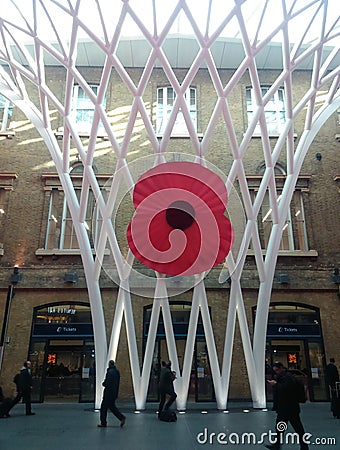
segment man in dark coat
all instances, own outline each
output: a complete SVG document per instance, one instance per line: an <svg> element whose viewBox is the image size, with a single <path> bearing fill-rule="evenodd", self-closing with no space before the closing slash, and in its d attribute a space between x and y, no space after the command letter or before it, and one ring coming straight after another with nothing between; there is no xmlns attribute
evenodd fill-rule
<svg viewBox="0 0 340 450"><path fill-rule="evenodd" d="M126 419L116 406L115 402L118 396L120 379L120 374L115 365L115 361L111 360L109 362L107 371L105 379L103 383L104 389L103 397L100 410L100 424L98 424L98 427L107 427L107 414L108 408L120 421L120 426L123 427L125 423Z"/></svg>
<svg viewBox="0 0 340 450"><path fill-rule="evenodd" d="M333 393L334 393L336 386L336 382L339 382L339 373L337 368L335 364L335 360L334 358L330 358L330 362L326 367L326 380L332 394Z"/></svg>
<svg viewBox="0 0 340 450"><path fill-rule="evenodd" d="M168 410L177 397L177 395L174 390L173 382L176 378L175 373L171 369L171 362L166 363L165 361L162 361L162 368L161 368L159 384L160 402L158 412L159 418L163 409ZM170 395L170 397L165 405L166 395Z"/></svg>
<svg viewBox="0 0 340 450"><path fill-rule="evenodd" d="M17 380L15 382L17 386L17 395L13 402L13 406L19 402L22 399L26 406L26 415L36 415L31 409L31 394L33 383L31 372L31 361L25 361L20 371L20 375L14 378Z"/></svg>
<svg viewBox="0 0 340 450"><path fill-rule="evenodd" d="M273 364L273 370L275 374L275 379L267 381L273 386L273 409L277 412L276 427L277 438L275 443L271 445L266 445L267 448L277 450L281 448L281 443L283 443L283 434L286 429L289 421L294 431L299 435L300 449L303 450L307 450L309 449L308 445L304 442L303 437L305 433L300 417L300 407L298 403L296 381L292 375L286 369L281 362L278 362Z"/></svg>

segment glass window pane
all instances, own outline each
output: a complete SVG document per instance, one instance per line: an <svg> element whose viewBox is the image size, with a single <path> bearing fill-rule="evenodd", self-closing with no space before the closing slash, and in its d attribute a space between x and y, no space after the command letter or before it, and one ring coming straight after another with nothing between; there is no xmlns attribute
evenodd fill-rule
<svg viewBox="0 0 340 450"><path fill-rule="evenodd" d="M0 96L0 127L1 131L4 131L9 128L12 115L13 105L10 101L1 95Z"/></svg>
<svg viewBox="0 0 340 450"><path fill-rule="evenodd" d="M279 89L274 95L273 97L268 100L264 106L265 114L265 118L267 126L267 130L269 134L277 134L281 132L285 121L285 115L284 94L283 89ZM253 117L252 111L255 109L255 102L252 88L246 88L246 100L248 123L249 124ZM262 85L261 89L262 99L267 93L269 88ZM259 124L257 124L255 130L256 133L260 133L261 131Z"/></svg>
<svg viewBox="0 0 340 450"><path fill-rule="evenodd" d="M75 86L73 93L73 101L74 108L73 112L77 125L78 132L90 133L93 120L95 107L93 102L88 96L81 86ZM98 127L99 134L105 134L105 129L101 121ZM98 86L93 85L89 87L93 90L96 95L98 90ZM106 105L106 99L104 99L103 102L104 108Z"/></svg>
<svg viewBox="0 0 340 450"><path fill-rule="evenodd" d="M52 189L50 196L50 200L48 220L47 228L46 245L46 249L52 249L59 248L60 240L61 217L61 213L59 203L60 198L59 195L59 191L56 189Z"/></svg>
<svg viewBox="0 0 340 450"><path fill-rule="evenodd" d="M173 109L176 93L172 87L164 87L162 88L158 88L157 93L157 103L156 126L156 132L162 134L165 129ZM185 94L186 105L187 105L191 119L194 125L195 129L197 129L197 116L196 93L196 88L190 88ZM172 131L171 135L181 135L188 136L188 128L184 118L183 111L179 108ZM166 104L164 103L166 98Z"/></svg>

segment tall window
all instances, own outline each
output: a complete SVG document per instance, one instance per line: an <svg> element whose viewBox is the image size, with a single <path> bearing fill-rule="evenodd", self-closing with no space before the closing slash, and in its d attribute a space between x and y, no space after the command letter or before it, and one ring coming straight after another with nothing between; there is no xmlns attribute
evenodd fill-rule
<svg viewBox="0 0 340 450"><path fill-rule="evenodd" d="M13 105L10 101L1 95L0 96L0 117L1 127L0 131L4 131L8 129L9 128L12 115Z"/></svg>
<svg viewBox="0 0 340 450"><path fill-rule="evenodd" d="M283 226L282 233L282 237L279 250L283 251L309 251L307 235L305 214L303 198L304 192L308 190L308 185L309 175L301 175L298 180L297 185L292 198L286 220ZM258 227L262 248L267 249L273 223L273 206L268 191L264 197L258 216ZM275 174L277 189L277 205L281 200L281 196L282 188L286 178L283 168L278 164L275 168ZM262 175L249 176L249 185L252 186L250 193L254 202L257 190L261 180L263 171L260 167L259 171Z"/></svg>
<svg viewBox="0 0 340 450"><path fill-rule="evenodd" d="M95 105L87 95L81 86L75 85L73 89L73 102L72 113L77 125L77 129L79 133L84 133L89 134L91 130L93 120L95 111ZM100 121L98 132L101 135L106 134L103 124ZM97 96L99 85L90 85L90 87ZM104 101L104 108L106 104Z"/></svg>
<svg viewBox="0 0 340 450"><path fill-rule="evenodd" d="M156 130L156 134L163 134L170 117L176 97L176 93L172 87L162 87L157 89L157 107ZM196 89L191 87L185 93L185 101L187 106L195 129L197 129L197 106ZM185 121L183 113L180 108L177 115L171 134L178 136L188 136L188 128Z"/></svg>
<svg viewBox="0 0 340 450"><path fill-rule="evenodd" d="M281 132L286 120L285 109L284 94L284 90L281 88L279 88L270 99L264 106L264 110L268 134L277 134ZM248 124L252 119L257 106L255 98L255 93L253 88L247 88L246 91L247 113L248 119ZM270 87L268 86L261 86L262 99L266 95ZM261 133L260 126L258 122L254 131L257 135Z"/></svg>
<svg viewBox="0 0 340 450"><path fill-rule="evenodd" d="M53 249L64 250L79 249L79 246L74 225L71 216L70 211L67 205L66 199L60 185L59 178L52 175L47 176L45 181L46 187L50 186L46 191L47 194L45 206L47 218L46 228L46 232L44 236L44 249L49 250ZM93 213L95 205L95 200L92 190L89 194L85 219L85 225L88 232L91 244L93 245L93 232L92 228L93 218ZM71 170L71 176L74 184L75 190L78 199L80 201L83 169L82 163L76 163Z"/></svg>
<svg viewBox="0 0 340 450"><path fill-rule="evenodd" d="M282 231L282 237L280 245L280 251L292 251L297 250L308 251L308 246L304 211L302 193L301 191L295 191L291 203L287 218ZM270 202L268 193L267 193L262 204L261 210L259 214L259 223L258 223L261 239L262 246L265 250L268 246L269 239L272 228L272 206ZM280 201L281 196L279 194L277 201Z"/></svg>
<svg viewBox="0 0 340 450"><path fill-rule="evenodd" d="M64 194L61 190L56 188L51 190L50 194L49 209L45 243L45 249L57 249L61 250L78 249L79 246L75 230L71 216ZM92 243L92 215L94 207L94 200L93 193L90 192L86 214L85 225L88 231L90 239ZM76 193L79 200L80 197L80 189L76 189Z"/></svg>

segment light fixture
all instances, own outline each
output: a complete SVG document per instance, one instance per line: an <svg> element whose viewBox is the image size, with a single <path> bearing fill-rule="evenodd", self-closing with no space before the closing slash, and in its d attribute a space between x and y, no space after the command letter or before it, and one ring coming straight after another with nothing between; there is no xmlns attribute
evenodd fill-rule
<svg viewBox="0 0 340 450"><path fill-rule="evenodd" d="M16 265L13 269L13 273L11 275L10 282L14 284L22 281L22 275L19 271L19 269Z"/></svg>
<svg viewBox="0 0 340 450"><path fill-rule="evenodd" d="M289 284L290 282L289 275L284 273L280 273L282 274L278 274L277 278L277 282L280 284Z"/></svg>
<svg viewBox="0 0 340 450"><path fill-rule="evenodd" d="M340 279L339 268L338 267L334 268L334 269L332 277L332 281L336 284L340 284Z"/></svg>
<svg viewBox="0 0 340 450"><path fill-rule="evenodd" d="M71 283L77 283L78 281L78 277L77 273L73 272L66 272L64 275L64 282Z"/></svg>

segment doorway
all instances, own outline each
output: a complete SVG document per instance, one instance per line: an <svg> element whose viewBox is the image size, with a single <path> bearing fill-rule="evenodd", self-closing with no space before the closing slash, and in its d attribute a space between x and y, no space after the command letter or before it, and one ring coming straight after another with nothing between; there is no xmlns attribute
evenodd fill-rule
<svg viewBox="0 0 340 450"><path fill-rule="evenodd" d="M298 303L270 303L267 331L266 356L266 378L272 378L271 366L274 362L279 361L293 373L293 375L300 379L305 386L307 397L310 401L327 401L327 392L325 378L325 359L321 325L320 313L318 308L304 304ZM272 390L268 383L266 383L267 399L272 401ZM253 308L253 318L256 313L256 308Z"/></svg>
<svg viewBox="0 0 340 450"><path fill-rule="evenodd" d="M46 342L32 342L32 350L30 356L32 364L32 375L34 383L32 395L32 400L40 402L94 402L95 384L94 345L93 341L74 340L49 340Z"/></svg>
<svg viewBox="0 0 340 450"><path fill-rule="evenodd" d="M90 308L88 304L80 302L73 304L66 302L44 304L33 309L32 332L30 343L29 358L32 363L32 375L33 379L32 400L38 402L50 401L57 402L93 402L95 394L95 361L94 342Z"/></svg>
<svg viewBox="0 0 340 450"><path fill-rule="evenodd" d="M203 402L214 402L215 398L209 360L201 314L199 314L196 330L196 336L188 392L188 401ZM180 371L182 372L191 308L191 302L175 302L169 302L172 322ZM159 401L158 385L161 366L161 361L169 361L162 311L160 313L154 350L147 396L147 401L151 402L155 402ZM143 348L145 348L149 330L152 307L152 305L144 306L143 321Z"/></svg>
<svg viewBox="0 0 340 450"><path fill-rule="evenodd" d="M188 401L201 402L212 402L215 400L209 360L205 339L197 338L195 343L188 393ZM169 357L165 338L159 338L156 340L154 352L147 397L147 402L158 402L159 398L158 387L160 371L162 361L168 361ZM176 345L180 371L182 371L186 340L182 339L176 339Z"/></svg>

